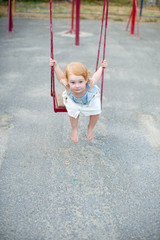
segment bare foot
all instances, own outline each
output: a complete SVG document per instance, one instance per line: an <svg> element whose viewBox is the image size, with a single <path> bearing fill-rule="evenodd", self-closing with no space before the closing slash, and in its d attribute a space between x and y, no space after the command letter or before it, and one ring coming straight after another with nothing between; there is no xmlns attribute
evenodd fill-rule
<svg viewBox="0 0 160 240"><path fill-rule="evenodd" d="M94 138L94 130L91 128L92 129L88 128L87 140L90 141L92 141Z"/></svg>
<svg viewBox="0 0 160 240"><path fill-rule="evenodd" d="M76 129L72 129L72 141L76 143L77 141L78 143L78 130Z"/></svg>

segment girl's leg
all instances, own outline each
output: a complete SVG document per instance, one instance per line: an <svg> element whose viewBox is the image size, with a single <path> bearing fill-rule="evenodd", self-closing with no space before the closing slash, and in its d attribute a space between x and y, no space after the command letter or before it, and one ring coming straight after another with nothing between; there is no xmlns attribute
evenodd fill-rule
<svg viewBox="0 0 160 240"><path fill-rule="evenodd" d="M72 117L69 117L70 119L72 130L72 141L74 142L78 142L78 123L79 115L76 119Z"/></svg>
<svg viewBox="0 0 160 240"><path fill-rule="evenodd" d="M88 124L88 129L87 140L90 141L94 139L94 128L99 118L100 114L96 115L91 115L90 117L89 126Z"/></svg>

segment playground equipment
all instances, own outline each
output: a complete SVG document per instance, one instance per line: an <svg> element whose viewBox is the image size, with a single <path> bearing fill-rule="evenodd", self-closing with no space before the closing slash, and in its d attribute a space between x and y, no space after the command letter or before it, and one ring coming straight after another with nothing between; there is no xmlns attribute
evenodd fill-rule
<svg viewBox="0 0 160 240"><path fill-rule="evenodd" d="M12 10L12 0L8 0L8 33L12 32L13 26Z"/></svg>
<svg viewBox="0 0 160 240"><path fill-rule="evenodd" d="M160 5L159 0L146 0L145 2L145 6L157 6L158 7L159 6L160 7L159 3ZM143 7L144 3L143 5L144 1L142 0L141 0L140 13L140 19L142 16L142 11ZM152 17L154 16L150 16L148 17Z"/></svg>
<svg viewBox="0 0 160 240"><path fill-rule="evenodd" d="M143 0L141 0L140 15L140 17L142 17L142 13L143 5Z"/></svg>
<svg viewBox="0 0 160 240"><path fill-rule="evenodd" d="M129 26L130 20L131 22L130 35L134 35L135 27L135 20L137 23L137 35L138 39L140 39L139 28L138 18L137 7L137 0L133 0L131 14L130 14L126 29L127 32Z"/></svg>
<svg viewBox="0 0 160 240"><path fill-rule="evenodd" d="M72 0L72 9L71 22L71 29L65 33L69 33L74 34L75 30L74 32L74 7L75 3L74 5L74 0Z"/></svg>
<svg viewBox="0 0 160 240"><path fill-rule="evenodd" d="M54 67L51 67L51 95L53 98L54 113L55 112L67 112L67 111L63 104L62 97L62 92L60 91L61 90L55 91L55 82L54 71ZM103 29L104 17L105 15L105 30L104 34L103 51L103 61L105 58L106 40L106 35L108 18L108 14L109 0L104 0L103 10L102 17L101 27L99 43L97 58L96 67L96 71L98 68L99 59L101 44ZM75 45L79 45L79 28L80 10L80 0L77 0L76 3L76 38ZM52 15L52 0L50 0L50 25L51 43L51 58L54 59L53 46L53 34ZM102 73L101 86L101 106L102 108L103 89L104 71L103 69Z"/></svg>
<svg viewBox="0 0 160 240"><path fill-rule="evenodd" d="M80 21L80 0L76 0L76 30L75 45L78 46L79 44L79 35Z"/></svg>
<svg viewBox="0 0 160 240"><path fill-rule="evenodd" d="M74 5L74 0L72 0L72 9L71 24L71 28L70 30L66 32L66 34L70 33L72 34L76 33L75 38L75 45L78 46L79 46L79 34L80 18L80 0L76 0L76 31L74 31L74 7L75 3Z"/></svg>
<svg viewBox="0 0 160 240"><path fill-rule="evenodd" d="M96 67L96 72L98 68L99 59L100 51L102 36L103 30L104 16L105 14L105 30L104 35L103 50L103 61L105 58L106 42L107 25L108 21L108 12L109 4L109 0L104 0L103 11L102 16L101 29L99 43L97 58ZM103 94L103 90L104 74L104 68L102 71L101 87L101 109L102 107L102 102Z"/></svg>

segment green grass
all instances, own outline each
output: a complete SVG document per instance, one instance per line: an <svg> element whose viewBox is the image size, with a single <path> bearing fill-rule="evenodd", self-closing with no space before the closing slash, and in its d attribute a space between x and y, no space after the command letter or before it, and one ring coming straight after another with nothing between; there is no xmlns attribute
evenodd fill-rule
<svg viewBox="0 0 160 240"><path fill-rule="evenodd" d="M122 18L118 17L112 20L122 22L124 20Z"/></svg>
<svg viewBox="0 0 160 240"><path fill-rule="evenodd" d="M80 19L83 20L87 20L87 18L83 16L81 16Z"/></svg>
<svg viewBox="0 0 160 240"><path fill-rule="evenodd" d="M6 15L4 13L0 13L0 18L4 17Z"/></svg>
<svg viewBox="0 0 160 240"><path fill-rule="evenodd" d="M130 0L110 0L109 3L110 5L115 6L132 6L132 1ZM85 4L89 4L102 5L104 1L104 0L82 0L80 1Z"/></svg>
<svg viewBox="0 0 160 240"><path fill-rule="evenodd" d="M132 1L130 0L109 0L109 4L116 6L130 6L132 5ZM104 0L81 0L81 3L86 4L102 5L103 5ZM23 0L23 3L48 3L48 0ZM56 3L63 2L66 0L53 0L53 4L54 2ZM2 2L7 4L8 2L8 0L3 0Z"/></svg>
<svg viewBox="0 0 160 240"><path fill-rule="evenodd" d="M150 19L145 19L145 22L156 23L158 21L155 17L154 19L152 18L148 18Z"/></svg>

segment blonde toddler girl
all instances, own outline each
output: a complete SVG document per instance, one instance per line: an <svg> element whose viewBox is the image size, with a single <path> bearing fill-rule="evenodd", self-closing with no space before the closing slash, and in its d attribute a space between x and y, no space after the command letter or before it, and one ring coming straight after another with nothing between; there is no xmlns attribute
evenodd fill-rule
<svg viewBox="0 0 160 240"><path fill-rule="evenodd" d="M54 68L55 73L58 80L65 88L65 90L62 95L64 104L67 110L70 119L72 130L72 142L78 142L78 123L80 112L86 116L90 116L90 119L88 127L87 140L90 141L94 139L94 128L99 118L101 112L101 108L100 95L99 89L96 84L101 77L102 73L102 69L107 67L107 63L105 59L101 61L101 67L93 74L92 78L89 79L90 73L87 69L82 63L78 62L73 62L67 65L63 72L60 68L56 61L50 58L50 66Z"/></svg>

